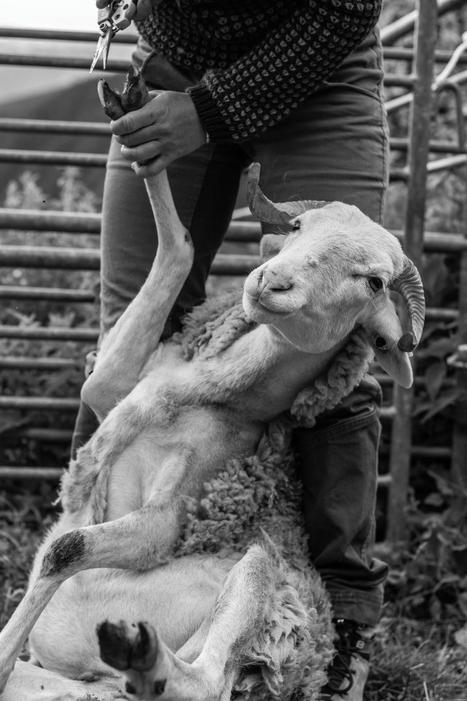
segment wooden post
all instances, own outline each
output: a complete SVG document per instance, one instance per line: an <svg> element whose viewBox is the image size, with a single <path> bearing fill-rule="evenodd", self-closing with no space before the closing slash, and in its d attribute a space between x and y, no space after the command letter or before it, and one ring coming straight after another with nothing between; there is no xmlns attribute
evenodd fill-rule
<svg viewBox="0 0 467 701"><path fill-rule="evenodd" d="M433 74L437 24L437 0L418 0L418 19L416 28L414 73L415 77L414 96L411 111L409 134L408 164L409 172L404 233L404 247L407 254L414 262L417 267L421 270L425 214L427 165L429 150ZM394 403L396 410L392 431L390 465L391 482L388 501L387 540L391 542L403 541L407 538L406 519L405 513L409 481L411 446L411 417L413 401L413 390L394 387Z"/></svg>
<svg viewBox="0 0 467 701"><path fill-rule="evenodd" d="M460 344L456 356L452 359L456 369L456 379L459 388L463 394L457 403L455 413L455 419L453 431L452 454L451 470L452 478L458 488L458 497L459 507L462 512L466 501L467 487L467 250L461 253L459 283L459 323L458 332ZM464 236L467 241L467 197L464 206Z"/></svg>

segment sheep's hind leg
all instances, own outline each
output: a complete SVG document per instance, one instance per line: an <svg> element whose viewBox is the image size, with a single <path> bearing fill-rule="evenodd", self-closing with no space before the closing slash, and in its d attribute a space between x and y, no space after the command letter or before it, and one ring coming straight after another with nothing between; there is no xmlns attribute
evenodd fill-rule
<svg viewBox="0 0 467 701"><path fill-rule="evenodd" d="M140 509L116 520L72 530L54 539L44 551L39 576L29 589L0 635L0 692L3 690L23 645L38 618L62 582L82 570L96 568L117 568L135 570L147 570L163 562L170 553L178 536L178 522L181 503L170 491L166 496L167 502L150 502Z"/></svg>
<svg viewBox="0 0 467 701"><path fill-rule="evenodd" d="M231 691L236 678L239 663L264 625L264 621L271 602L275 578L271 558L260 546L253 546L231 570L217 602L205 636L199 636L200 651L190 664L173 652L161 641L151 626L141 622L131 628L122 622L115 624L104 622L99 628L99 640L102 658L106 663L125 673L129 681L128 689L137 694L139 698L159 698L163 701L217 701L230 698ZM189 651L189 657L193 658L193 650Z"/></svg>

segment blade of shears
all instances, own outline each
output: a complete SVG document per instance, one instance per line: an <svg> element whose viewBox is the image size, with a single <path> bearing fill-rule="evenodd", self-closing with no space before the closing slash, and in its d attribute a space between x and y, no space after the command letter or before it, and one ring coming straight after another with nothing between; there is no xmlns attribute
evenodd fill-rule
<svg viewBox="0 0 467 701"><path fill-rule="evenodd" d="M103 42L103 49L102 53L103 69L106 70L110 46L110 44L115 34L114 30L109 29L107 33L105 34Z"/></svg>
<svg viewBox="0 0 467 701"><path fill-rule="evenodd" d="M98 24L101 34L98 40L94 56L90 68L90 72L93 71L101 55L103 58L103 69L106 70L109 51L111 42L116 33L129 27L131 23L126 14L133 16L136 8L135 0L113 0L105 7L98 10Z"/></svg>
<svg viewBox="0 0 467 701"><path fill-rule="evenodd" d="M100 57L102 56L104 70L106 69L111 40L113 39L114 32L109 28L106 32L100 35L97 44L89 72L91 73L95 68L98 62Z"/></svg>
<svg viewBox="0 0 467 701"><path fill-rule="evenodd" d="M119 0L112 0L108 5L98 10L97 17L97 21L100 31L100 35L98 39L94 56L91 64L90 71L91 73L93 71L101 55L103 56L103 67L105 71L111 41L115 32L112 18L119 4Z"/></svg>

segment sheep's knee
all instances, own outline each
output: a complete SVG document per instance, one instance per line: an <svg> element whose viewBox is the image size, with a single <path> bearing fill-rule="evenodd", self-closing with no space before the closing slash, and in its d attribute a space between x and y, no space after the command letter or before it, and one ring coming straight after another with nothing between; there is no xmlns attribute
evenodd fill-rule
<svg viewBox="0 0 467 701"><path fill-rule="evenodd" d="M53 541L48 547L44 554L39 576L42 577L52 577L56 576L60 578L65 575L67 577L82 568L88 548L85 535L81 530L75 530L64 534Z"/></svg>

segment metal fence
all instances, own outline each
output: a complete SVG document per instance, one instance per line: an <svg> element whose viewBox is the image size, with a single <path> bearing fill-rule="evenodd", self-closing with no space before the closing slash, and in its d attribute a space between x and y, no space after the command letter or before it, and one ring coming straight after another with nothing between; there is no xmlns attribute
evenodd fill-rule
<svg viewBox="0 0 467 701"><path fill-rule="evenodd" d="M422 254L456 252L461 260L459 309L428 308L427 319L459 322L461 344L467 344L467 238L454 232L424 232L426 188L430 175L443 170L463 167L467 162L460 86L467 80L467 58L459 52L457 72L434 82L434 66L450 64L451 53L436 49L437 17L465 5L464 0L420 0L419 13L413 12L382 30L385 60L406 61L412 70L407 74L386 73L385 86L404 90L403 94L387 101L389 113L410 104L410 128L406 138L391 138L391 149L406 154L406 166L391 170L391 181L405 183L408 203L403 231L394 231L417 266L422 266ZM411 459L415 457L451 461L453 474L460 485L467 487L467 432L465 428L466 405L459 401L451 445L432 447L412 445L411 417L414 391L394 388L391 403L382 408L381 417L391 435L389 471L379 479L380 487L388 490L388 539L394 541L405 538L405 515ZM25 245L5 245L0 248L0 267L41 268L67 270L99 270L99 252L95 249ZM0 212L0 229L7 230L85 234L100 234L100 215L54 211L32 211L2 208ZM103 169L107 158L100 154L18 149L0 149L0 163L70 165ZM108 126L101 123L11 118L2 117L0 121L0 132L9 131L42 134L65 134L109 136ZM17 325L0 325L0 338L10 339L68 341L91 343L97 339L97 331L93 328L32 327ZM5 300L32 300L54 302L93 302L93 290L50 287L0 285L0 299ZM434 93L448 91L455 101L457 111L458 137L456 142L430 140L430 117ZM40 396L0 396L0 409L27 412L41 411L76 412L79 398ZM89 69L89 59L2 53L0 64L82 69ZM0 354L0 370L27 369L48 372L75 367L75 361L59 357L13 357ZM258 254L217 254L212 269L212 275L243 276L259 262ZM0 37L90 42L89 56L96 37L93 33L0 29ZM58 479L61 469L53 467L32 467L24 465L0 465L0 477L19 479ZM257 243L260 235L259 223L243 220L238 212L230 224L226 241ZM42 441L70 442L70 430L26 426L13 431L14 436ZM456 381L467 384L461 347L456 358ZM395 41L409 34L414 34L414 47L406 48L392 46ZM125 72L127 61L110 61L109 72ZM131 44L135 37L122 35L117 41ZM378 377L386 387L388 378ZM416 387L424 381L416 377Z"/></svg>

